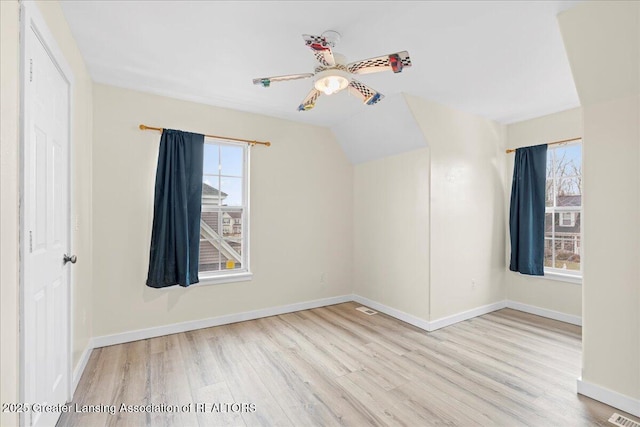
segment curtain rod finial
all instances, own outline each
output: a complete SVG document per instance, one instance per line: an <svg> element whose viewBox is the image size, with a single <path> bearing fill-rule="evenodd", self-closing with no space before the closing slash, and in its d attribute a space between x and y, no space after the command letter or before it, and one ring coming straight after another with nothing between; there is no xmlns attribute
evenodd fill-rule
<svg viewBox="0 0 640 427"><path fill-rule="evenodd" d="M147 127L143 124L140 124L139 127L140 130L145 130L146 128Z"/></svg>

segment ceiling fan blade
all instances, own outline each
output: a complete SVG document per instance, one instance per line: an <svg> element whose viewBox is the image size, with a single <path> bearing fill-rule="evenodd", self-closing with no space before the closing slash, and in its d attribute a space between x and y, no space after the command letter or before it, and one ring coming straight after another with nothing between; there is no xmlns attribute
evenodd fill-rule
<svg viewBox="0 0 640 427"><path fill-rule="evenodd" d="M307 111L312 109L315 107L315 103L318 98L322 93L322 92L314 88L313 88L304 99L300 105L298 107L298 111Z"/></svg>
<svg viewBox="0 0 640 427"><path fill-rule="evenodd" d="M364 104L371 105L375 104L384 98L384 95L356 80L352 80L349 84L348 89L349 93L356 96L361 99Z"/></svg>
<svg viewBox="0 0 640 427"><path fill-rule="evenodd" d="M352 62L347 65L347 70L354 74L366 74L390 70L397 74L407 67L411 67L411 60L407 51L403 51L378 57Z"/></svg>
<svg viewBox="0 0 640 427"><path fill-rule="evenodd" d="M269 87L272 82L276 82L283 81L303 79L309 78L315 75L312 73L305 73L301 74L297 74L278 76L259 78L253 79L253 84L260 85L264 87Z"/></svg>
<svg viewBox="0 0 640 427"><path fill-rule="evenodd" d="M312 51L314 55L320 64L326 66L330 67L335 66L335 59L331 49L331 45L324 36L318 36L303 34L303 38L306 44Z"/></svg>

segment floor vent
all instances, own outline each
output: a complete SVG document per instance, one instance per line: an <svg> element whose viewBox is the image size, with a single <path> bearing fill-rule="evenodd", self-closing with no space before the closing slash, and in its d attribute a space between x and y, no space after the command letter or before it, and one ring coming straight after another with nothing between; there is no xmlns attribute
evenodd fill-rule
<svg viewBox="0 0 640 427"><path fill-rule="evenodd" d="M377 314L377 312L367 307L362 306L355 309L368 315L372 315Z"/></svg>
<svg viewBox="0 0 640 427"><path fill-rule="evenodd" d="M608 421L613 424L622 427L640 427L640 423L639 423L616 413L614 413L609 419Z"/></svg>

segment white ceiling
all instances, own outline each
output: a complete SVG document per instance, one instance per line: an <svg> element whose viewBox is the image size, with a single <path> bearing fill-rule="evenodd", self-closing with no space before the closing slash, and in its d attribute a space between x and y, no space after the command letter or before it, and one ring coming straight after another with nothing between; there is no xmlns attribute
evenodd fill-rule
<svg viewBox="0 0 640 427"><path fill-rule="evenodd" d="M556 19L557 13L575 5L575 1L473 1L467 2L339 1L226 1L62 1L63 9L93 79L98 82L214 105L326 126L336 125L367 108L344 91L329 97L323 96L312 111L300 112L295 110L312 86L311 80L275 83L267 89L252 85L252 78L296 73L313 72L314 60L301 38L302 33L317 34L329 29L339 31L343 38L334 50L345 55L351 61L408 49L414 66L396 75L389 72L358 77L361 81L388 96L405 92L504 123L509 123L578 106L579 102Z"/></svg>

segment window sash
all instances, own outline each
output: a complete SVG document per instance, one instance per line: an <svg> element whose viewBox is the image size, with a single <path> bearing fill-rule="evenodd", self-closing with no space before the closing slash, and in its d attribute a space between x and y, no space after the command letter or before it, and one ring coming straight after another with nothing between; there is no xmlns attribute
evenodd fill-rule
<svg viewBox="0 0 640 427"><path fill-rule="evenodd" d="M546 207L545 212L546 214L550 214L552 219L551 224L551 235L549 238L545 232L545 249L546 247L546 242L551 240L551 248L552 252L551 265L556 266L556 253L555 248L557 242L564 242L569 238L564 236L557 237L557 234L565 234L564 228L561 224L561 214L570 212L576 215L581 214L581 207L568 207L561 210L550 207ZM565 274L570 275L581 276L583 268L582 262L580 262L580 270L568 270L549 266L545 266L544 269L547 272ZM578 236L578 243L581 250L582 248L582 221L581 224L581 230ZM555 214L560 214L558 220L558 228L556 228ZM573 227L578 217L574 216Z"/></svg>

